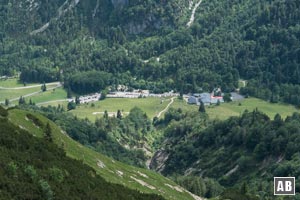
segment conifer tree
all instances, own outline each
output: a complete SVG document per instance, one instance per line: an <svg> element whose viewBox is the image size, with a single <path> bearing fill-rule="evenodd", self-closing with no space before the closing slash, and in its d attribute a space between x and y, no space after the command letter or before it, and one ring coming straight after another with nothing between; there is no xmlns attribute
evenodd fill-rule
<svg viewBox="0 0 300 200"><path fill-rule="evenodd" d="M44 92L48 89L47 88L45 83L45 81L41 87L42 92Z"/></svg>
<svg viewBox="0 0 300 200"><path fill-rule="evenodd" d="M80 102L79 96L76 96L75 98L75 102L77 105L81 103Z"/></svg>
<svg viewBox="0 0 300 200"><path fill-rule="evenodd" d="M204 104L202 101L200 101L199 112L204 113L206 112Z"/></svg>
<svg viewBox="0 0 300 200"><path fill-rule="evenodd" d="M103 118L105 119L108 119L108 113L106 109L104 112Z"/></svg>
<svg viewBox="0 0 300 200"><path fill-rule="evenodd" d="M51 142L53 141L52 136L52 132L51 127L49 123L47 123L45 131L45 139Z"/></svg>
<svg viewBox="0 0 300 200"><path fill-rule="evenodd" d="M10 102L9 103L9 99L5 99L5 106L9 106Z"/></svg>
<svg viewBox="0 0 300 200"><path fill-rule="evenodd" d="M26 102L25 103L25 99L22 95L19 99L19 105L25 104Z"/></svg>
<svg viewBox="0 0 300 200"><path fill-rule="evenodd" d="M118 119L122 119L122 115L120 110L118 110L117 113L117 117Z"/></svg>
<svg viewBox="0 0 300 200"><path fill-rule="evenodd" d="M72 98L71 88L69 87L68 86L67 93L67 98Z"/></svg>

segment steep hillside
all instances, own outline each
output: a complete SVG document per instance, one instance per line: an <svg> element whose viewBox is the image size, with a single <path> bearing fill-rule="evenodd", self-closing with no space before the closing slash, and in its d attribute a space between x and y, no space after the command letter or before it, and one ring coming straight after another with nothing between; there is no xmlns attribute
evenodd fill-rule
<svg viewBox="0 0 300 200"><path fill-rule="evenodd" d="M167 128L165 132L165 137L161 150L157 152L152 161L151 166L165 175L176 177L178 182L198 194L208 197L219 195L223 189L219 185L229 188L234 187L239 189L242 184L247 184L249 194L257 195L262 199L272 198L273 192L273 177L300 176L299 165L299 121L300 117L297 112L284 120L277 114L272 121L267 115L255 110L252 112L245 111L240 117L232 117L224 121L209 121L206 116L198 113L190 114L184 114L177 111L169 114L165 120L174 120ZM204 185L208 185L207 178L217 181L213 185L214 190L210 190Z"/></svg>
<svg viewBox="0 0 300 200"><path fill-rule="evenodd" d="M44 137L44 129L49 122L52 133L52 138L55 144L63 148L66 152L67 156L81 161L90 166L102 177L107 181L120 184L131 189L134 189L145 193L158 194L167 199L194 199L191 194L188 193L168 179L154 172L144 169L133 167L119 162L95 152L88 148L84 147L70 138L57 126L46 118L38 114L16 109L9 110L9 121L10 121L23 129L28 131L35 136L40 137ZM28 117L31 113L34 117Z"/></svg>
<svg viewBox="0 0 300 200"><path fill-rule="evenodd" d="M1 6L4 19L13 19L12 12L18 11L18 15L10 28L4 25L6 31L9 33L15 32L15 34L28 33L33 36L46 32L57 31L55 27L64 28L60 26L70 25L70 20L74 23L81 23L80 25L65 27L68 30L74 28L88 27L91 32L102 35L106 35L105 28L115 27L119 27L130 34L136 34L150 32L166 27L178 27L181 16L189 15L188 8L189 4L189 0L178 0L170 2L166 1L152 1L148 0L144 1L137 0L89 0L85 1L79 0L63 0L43 1L39 0L21 1L11 1L5 0ZM20 26L21 22L24 25ZM77 28L75 31L79 31Z"/></svg>
<svg viewBox="0 0 300 200"><path fill-rule="evenodd" d="M66 156L64 151L55 144L51 142L49 138L40 138L34 137L30 134L20 125L20 127L14 125L4 117L0 116L0 199L16 199L20 200L24 199L43 199L47 200L56 199L68 199L72 200L77 199L108 199L106 200L135 199L137 200L142 199L163 199L162 197L152 194L143 194L135 190L131 190L123 186L108 182L98 175L95 170L78 160L72 159ZM0 108L2 116L2 108ZM51 128L47 130L51 132Z"/></svg>

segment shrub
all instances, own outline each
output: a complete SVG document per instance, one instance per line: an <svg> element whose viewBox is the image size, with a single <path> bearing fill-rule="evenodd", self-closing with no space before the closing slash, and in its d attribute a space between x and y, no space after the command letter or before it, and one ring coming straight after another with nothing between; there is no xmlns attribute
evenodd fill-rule
<svg viewBox="0 0 300 200"><path fill-rule="evenodd" d="M37 126L41 128L43 128L44 125L40 119L39 119L35 116L29 113L25 115L27 116L26 117L30 120Z"/></svg>
<svg viewBox="0 0 300 200"><path fill-rule="evenodd" d="M0 107L0 116L5 117L9 116L8 115L8 113L6 109L1 106Z"/></svg>

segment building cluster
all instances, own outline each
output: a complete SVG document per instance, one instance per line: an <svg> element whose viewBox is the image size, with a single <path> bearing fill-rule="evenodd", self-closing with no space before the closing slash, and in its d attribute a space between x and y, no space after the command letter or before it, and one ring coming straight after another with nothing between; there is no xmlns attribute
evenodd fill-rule
<svg viewBox="0 0 300 200"><path fill-rule="evenodd" d="M106 97L109 98L141 98L148 97L149 95L149 90L134 90L130 92L128 91L123 91L109 92Z"/></svg>
<svg viewBox="0 0 300 200"><path fill-rule="evenodd" d="M174 97L179 96L179 93L175 93L172 89L172 91L159 94L155 94L151 93L150 92L149 97L157 97L161 98L162 97Z"/></svg>
<svg viewBox="0 0 300 200"><path fill-rule="evenodd" d="M79 99L80 104L92 102L99 101L99 100L101 96L101 95L100 93L97 93L93 94L85 96L80 96Z"/></svg>
<svg viewBox="0 0 300 200"><path fill-rule="evenodd" d="M168 97L179 96L179 94L172 91L160 94L154 94L149 92L149 90L134 90L132 91L120 91L110 92L105 96L108 98L138 98L155 97L160 98L164 97ZM80 103L81 104L99 101L101 94L99 93L89 94L91 95L80 96L78 99ZM75 98L72 98L67 100L70 102L74 102L76 101Z"/></svg>
<svg viewBox="0 0 300 200"><path fill-rule="evenodd" d="M112 98L138 98L155 97L159 97L157 98L166 97L179 96L179 94L178 93L174 93L174 91L172 91L164 93L158 94L150 93L149 90L135 90L131 91L121 91L111 92L105 97Z"/></svg>
<svg viewBox="0 0 300 200"><path fill-rule="evenodd" d="M187 101L189 104L193 104L200 105L200 102L203 102L205 106L206 105L210 105L219 103L223 103L224 101L223 97L224 95L219 88L212 91L214 92L211 93L199 93L193 94L187 97ZM233 101L239 101L244 99L245 98L241 95L235 92L231 92L230 94L232 102Z"/></svg>
<svg viewBox="0 0 300 200"><path fill-rule="evenodd" d="M200 105L200 102L203 102L205 106L206 105L217 104L219 101L219 103L223 103L224 101L223 96L214 96L214 94L212 93L201 93L199 94L197 93L190 96L189 95L188 102L189 104L193 104Z"/></svg>

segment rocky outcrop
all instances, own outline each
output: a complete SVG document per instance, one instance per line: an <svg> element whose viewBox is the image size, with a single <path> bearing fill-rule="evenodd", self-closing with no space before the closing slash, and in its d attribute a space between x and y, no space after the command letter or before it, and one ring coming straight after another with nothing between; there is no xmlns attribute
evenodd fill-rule
<svg viewBox="0 0 300 200"><path fill-rule="evenodd" d="M156 171L161 172L163 171L165 167L165 163L167 160L169 156L169 152L168 154L165 150L158 150L154 155L152 159L151 160L149 168L152 169Z"/></svg>
<svg viewBox="0 0 300 200"><path fill-rule="evenodd" d="M79 0L72 0L69 4L69 1L67 0L58 8L58 15L50 20L55 21L56 21L60 19L61 17L65 15L65 13L66 13L72 9L77 6L77 4L81 1ZM35 30L34 30L29 34L32 35L36 35L36 34L44 32L49 26L51 21L48 22L39 28Z"/></svg>
<svg viewBox="0 0 300 200"><path fill-rule="evenodd" d="M49 28L54 23L59 21L69 12L76 7L80 8L72 14L81 16L74 17L74 19L82 19L81 15L86 15L88 14L92 16L93 22L88 21L89 25L93 24L93 26L120 26L126 34L131 34L135 35L143 33L149 33L160 29L163 27L169 27L173 28L177 25L176 23L180 17L190 14L188 10L189 0L177 0L176 3L170 3L166 1L162 1L154 3L146 3L140 2L130 3L129 0L111 0L105 3L101 0L88 0L84 1L78 0L66 0L62 1L53 1L53 5L49 6L53 9L49 13L50 19L43 17L48 21L43 21L35 30L31 30L30 35L35 35L43 32ZM41 4L41 0L26 0L31 7L37 6L37 8L41 7L46 8L45 4ZM190 4L194 6L193 1ZM172 15L173 12L178 14ZM92 30L99 30L96 28Z"/></svg>
<svg viewBox="0 0 300 200"><path fill-rule="evenodd" d="M131 21L127 26L126 24L125 28L130 34L139 34L144 32L148 30L146 29L160 29L163 24L162 20L157 18L151 14L144 19L145 20L139 21Z"/></svg>

